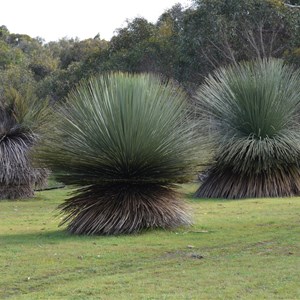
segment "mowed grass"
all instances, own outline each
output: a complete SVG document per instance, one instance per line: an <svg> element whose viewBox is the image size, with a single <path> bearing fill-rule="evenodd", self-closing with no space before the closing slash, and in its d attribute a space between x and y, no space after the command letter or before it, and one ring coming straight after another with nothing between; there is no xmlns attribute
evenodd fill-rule
<svg viewBox="0 0 300 300"><path fill-rule="evenodd" d="M252 199L233 201L193 199L192 194L196 189L196 185L189 185L181 188L192 207L195 223L193 227L169 231L147 231L137 235L108 237L95 236L91 237L69 235L59 226L60 218L55 210L71 190L65 189L38 192L34 199L18 201L0 201L0 299L236 299L300 299L300 198L270 199Z"/></svg>

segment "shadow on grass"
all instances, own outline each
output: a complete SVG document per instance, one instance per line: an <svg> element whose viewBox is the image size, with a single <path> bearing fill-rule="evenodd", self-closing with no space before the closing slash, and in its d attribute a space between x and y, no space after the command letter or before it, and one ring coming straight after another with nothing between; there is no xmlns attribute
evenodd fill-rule
<svg viewBox="0 0 300 300"><path fill-rule="evenodd" d="M221 198L199 198L194 195L197 193L193 192L187 192L189 193L184 193L184 197L190 202L195 203L208 202L221 203L239 202L250 201L256 201L256 202L263 199L263 200L270 199L283 199L281 198L273 198L269 197L265 198L238 198L234 199L230 198L231 199ZM290 200L290 197L286 197L289 198Z"/></svg>
<svg viewBox="0 0 300 300"><path fill-rule="evenodd" d="M59 243L63 241L81 240L83 239L87 240L91 239L95 239L95 236L74 235L70 234L65 230L54 230L56 231L38 232L26 233L14 234L10 234L0 235L0 240L5 244L23 244L23 245L35 243L44 243L55 244ZM101 236L96 236L99 237Z"/></svg>
<svg viewBox="0 0 300 300"><path fill-rule="evenodd" d="M226 200L228 199L209 198L197 198L195 195L201 183L200 183L196 181L192 183L183 185L179 190L181 192L185 199L186 199L190 202L196 203L203 202L217 202L230 201L233 199Z"/></svg>
<svg viewBox="0 0 300 300"><path fill-rule="evenodd" d="M59 230L36 232L12 234L6 234L0 235L0 246L3 242L3 245L13 244L18 245L20 244L25 245L32 245L33 243L54 244L58 244L62 242L79 241L85 240L87 241L91 240L93 241L100 240L105 241L116 239L123 239L140 237L145 235L152 234L156 236L163 235L167 232L168 233L175 234L175 230L167 230L158 228L156 229L145 229L141 231L136 233L115 235L82 235L70 234L65 229ZM188 229L184 227L182 228L177 228L177 231L185 231Z"/></svg>
<svg viewBox="0 0 300 300"><path fill-rule="evenodd" d="M186 199L190 202L196 203L205 202L220 202L220 203L232 201L237 201L233 199L211 198L198 198L195 196L195 192L191 192L189 193L185 193L184 195Z"/></svg>
<svg viewBox="0 0 300 300"><path fill-rule="evenodd" d="M97 242L98 241L102 243L120 242L122 240L127 243L135 243L135 240L147 236L151 239L153 238L156 239L165 238L166 235L171 236L177 236L189 234L208 233L212 233L212 231L207 229L202 226L201 229L190 226L186 227L179 227L175 229L163 229L161 228L145 229L138 232L129 234L111 235L77 235L68 233L66 229L47 231L31 232L14 234L13 232L10 234L0 234L0 245L18 245L30 246L33 244L56 244L72 242L87 241Z"/></svg>

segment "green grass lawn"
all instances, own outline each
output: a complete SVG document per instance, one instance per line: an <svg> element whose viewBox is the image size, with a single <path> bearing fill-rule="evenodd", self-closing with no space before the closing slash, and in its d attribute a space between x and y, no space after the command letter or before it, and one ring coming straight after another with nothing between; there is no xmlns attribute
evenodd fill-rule
<svg viewBox="0 0 300 300"><path fill-rule="evenodd" d="M0 201L0 299L236 299L300 299L300 198L272 199L253 199L234 201L192 199L191 194L196 189L195 185L184 186L183 191L191 204L195 223L193 227L179 229L175 231L148 231L138 235L109 237L99 237L71 236L58 226L60 219L55 209L63 200L70 190L63 189L38 192L34 199L18 201Z"/></svg>

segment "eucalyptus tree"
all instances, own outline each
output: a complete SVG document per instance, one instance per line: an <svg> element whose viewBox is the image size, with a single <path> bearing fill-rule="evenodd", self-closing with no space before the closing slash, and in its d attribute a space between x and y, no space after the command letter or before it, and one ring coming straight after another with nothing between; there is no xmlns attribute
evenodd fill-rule
<svg viewBox="0 0 300 300"><path fill-rule="evenodd" d="M43 145L37 149L37 158L56 173L61 182L79 187L72 196L58 207L65 216L61 224L66 224L69 232L77 234L101 234L105 235L137 232L147 228L173 228L177 226L190 224L191 220L185 203L181 200L175 185L190 180L197 161L195 149L198 143L194 136L193 124L190 120L184 93L172 83L162 83L159 78L149 74L132 75L120 73L100 75L83 82L69 94L64 105L58 110L56 131L47 137Z"/></svg>
<svg viewBox="0 0 300 300"><path fill-rule="evenodd" d="M300 127L299 120L300 98L300 72L285 64L281 60L271 59L265 59L220 69L213 73L199 89L197 93L196 100L199 111L202 127L214 144L214 159L211 163L208 175L196 193L197 197L222 198L273 197L300 195Z"/></svg>
<svg viewBox="0 0 300 300"><path fill-rule="evenodd" d="M299 54L300 40L299 35L300 9L286 6L282 0L193 0L193 7L184 11L184 19L182 28L178 40L178 46L180 50L180 62L181 72L180 81L198 83L214 70L232 63L237 63L242 61L260 58L275 57L280 58L298 65L300 64Z"/></svg>

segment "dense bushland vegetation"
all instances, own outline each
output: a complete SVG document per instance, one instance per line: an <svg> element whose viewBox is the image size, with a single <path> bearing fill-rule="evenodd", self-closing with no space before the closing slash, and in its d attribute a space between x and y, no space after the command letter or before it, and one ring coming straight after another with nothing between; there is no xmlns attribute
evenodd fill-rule
<svg viewBox="0 0 300 300"><path fill-rule="evenodd" d="M22 94L30 86L39 99L48 98L52 101L62 100L74 86L82 79L103 71L150 72L160 73L167 78L173 78L185 87L189 91L193 93L196 86L203 81L204 77L218 67L243 60L247 60L259 57L279 57L300 67L300 9L296 7L297 1L292 2L279 0L232 0L228 1L212 0L194 0L192 8L184 9L179 5L174 6L162 14L155 25L142 18L136 18L128 22L126 27L117 29L114 37L109 41L101 40L101 29L99 27L100 35L82 41L75 39L64 39L44 44L42 38L33 38L23 34L10 33L5 26L0 27L0 98L2 98L7 88L12 87Z"/></svg>
<svg viewBox="0 0 300 300"><path fill-rule="evenodd" d="M172 110L178 108L170 99L174 98L172 93L167 95L162 87L152 90L152 82L147 87L149 95L143 94L138 77L132 82L125 83L126 89L117 90L124 85L116 81L116 87L110 81L84 83L83 79L92 78L97 74L108 74L119 71L127 74L138 73L158 73L162 82L174 81L191 95L195 95L197 87L211 74L220 67L237 66L242 62L257 59L265 62L267 58L280 58L282 62L292 63L295 69L300 67L300 8L296 1L268 0L255 0L245 1L195 0L189 9L176 5L163 13L154 25L143 18L136 18L127 22L127 26L116 30L116 35L109 41L101 39L101 34L87 40L67 39L46 43L40 38L33 38L25 34L10 33L4 25L0 27L0 97L2 121L1 128L1 142L3 162L7 164L8 151L13 146L4 143L12 141L7 136L14 136L24 149L16 157L22 163L28 174L34 172L28 157L28 151L38 141L34 126L36 108L43 110L43 103L68 103L59 112L60 118L45 150L48 165L55 171L63 171L62 167L68 170L68 174L60 173L66 183L88 186L61 208L69 213L65 223L71 220L69 228L72 233L105 233L130 232L146 227L171 227L175 224L188 223L178 214L173 221L134 220L135 225L119 226L86 222L81 220L90 220L91 215L85 216L77 223L72 221L80 214L78 209L88 204L84 201L97 194L105 194L111 190L123 190L123 183L113 188L110 183L104 187L99 188L99 182L119 181L126 182L138 177L154 185L160 183L157 195L164 191L168 199L175 198L170 183L183 181L185 164L180 165L171 154L175 150L177 154L191 152L181 148L175 142L181 142L188 147L190 142L184 142L185 132L173 131L177 112ZM273 69L264 64L265 71L257 70L258 77L263 79L255 86L251 79L255 75L245 68L237 73L246 78L244 86L238 78L234 79L235 67L216 73L217 81L225 83L225 88L214 83L212 77L208 80L209 85L217 87L217 91L210 91L214 96L219 93L224 94L246 93L247 97L233 105L244 105L241 101L252 97L263 100L258 104L250 99L254 110L261 105L262 111L256 114L256 119L229 128L219 141L225 140L231 147L228 158L222 148L215 157L217 165L215 173L223 178L236 182L230 171L237 172L244 190L250 187L244 184L242 173L257 187L258 183L253 179L258 173L266 192L259 188L250 193L242 190L219 192L212 186L207 190L215 190L213 194L199 192L199 196L220 197L277 196L299 194L298 180L299 172L296 162L299 156L293 145L299 140L294 128L298 126L295 116L298 112L297 87L292 77L280 71L281 65ZM150 120L147 113L138 110L141 115L136 117L136 106L127 106L134 111L122 111L122 104L119 100L120 94L132 104L139 97L146 99L150 95L162 105L161 99L169 98L169 106L163 118L144 103L145 109L150 109ZM129 114L136 121L143 133L135 144L131 139L141 133L126 137L128 129L125 117ZM235 139L241 132L245 133L241 151L246 149L242 166L235 161L237 148L234 140L229 138L232 132ZM227 109L221 119L231 125L239 116L225 102L231 99L226 95L224 103ZM121 112L119 136L106 135L111 122ZM17 104L22 109L23 102L32 113L26 114L31 121L30 126L18 114ZM95 164L94 158L97 151L113 153L114 157L104 157L102 161ZM145 140L146 149L141 148L141 142L151 130L157 134L158 139L155 144L150 138ZM279 100L275 104L278 127L269 115L272 100ZM153 164L146 167L149 178L144 178L145 172L140 173L140 168L149 159ZM203 90L195 98L210 100L209 92ZM24 195L31 195L36 179L26 179L31 188ZM206 105L204 112L213 120L218 110L210 111ZM209 128L210 135L218 127L220 119L218 114L215 124ZM97 177L88 176L92 165L96 166ZM275 189L264 182L274 182L273 172L278 182ZM156 163L166 159L172 161L168 166ZM164 136L158 126L171 129ZM243 130L250 124L257 127L254 131ZM149 149L156 150L151 152L157 161L150 160ZM107 168L116 172L102 176ZM263 121L269 122L266 131L256 131L265 129ZM156 149L169 150L157 155ZM136 162L133 158L141 154L141 160ZM12 166L6 165L2 170L11 170ZM3 176L2 184L10 184ZM159 175L155 181L152 171ZM107 115L101 115L100 110L106 111ZM18 186L24 185L17 178ZM95 137L95 131L103 135ZM183 172L180 179L178 169ZM170 140L176 134L177 140ZM219 172L223 162L225 167ZM248 155L250 147L253 153ZM254 111L247 111L251 116ZM232 130L237 129L237 136ZM4 172L8 177L11 172ZM72 142L76 152L71 148ZM286 86L283 93L281 87ZM105 95L103 85L107 90ZM78 131L78 136L72 133Z"/></svg>

